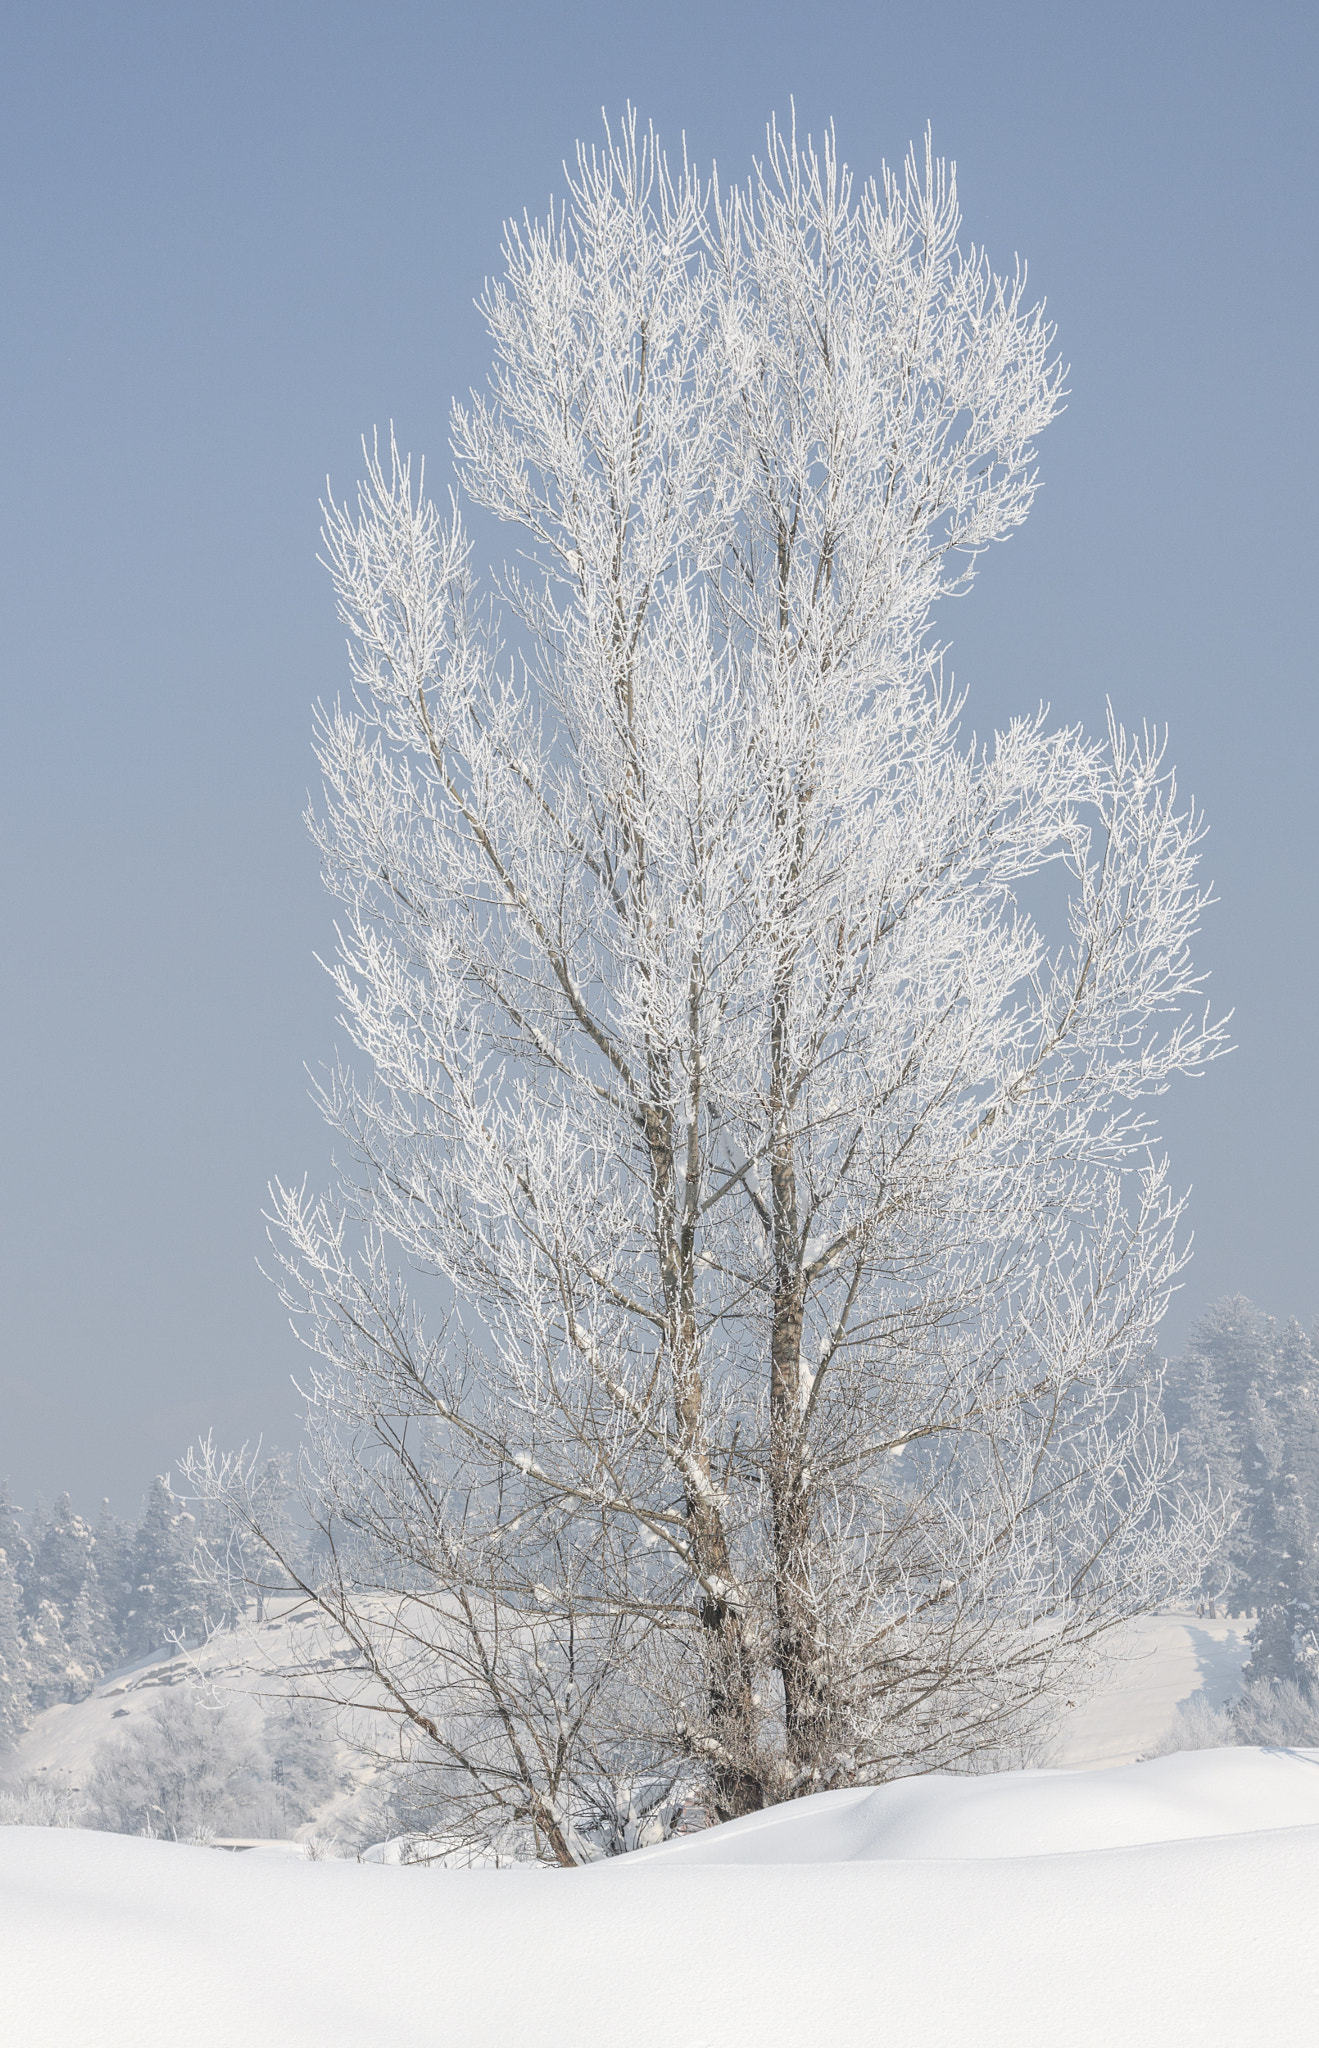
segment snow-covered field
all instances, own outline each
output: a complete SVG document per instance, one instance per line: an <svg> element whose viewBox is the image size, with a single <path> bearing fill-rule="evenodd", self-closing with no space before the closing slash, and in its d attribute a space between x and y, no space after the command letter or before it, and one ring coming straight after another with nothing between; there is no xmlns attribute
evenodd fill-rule
<svg viewBox="0 0 1319 2048"><path fill-rule="evenodd" d="M521 2048L738 2048L755 2043L834 2048L891 2043L1185 2048L1310 2038L1319 1999L1319 1753L1233 1750L1177 1755L1113 1772L1008 1773L994 1779L917 1779L864 1794L830 1794L585 1871L453 1871L306 1860L259 1852L238 1855L70 1830L0 1829L0 2003L6 2039L27 2048L250 2044L252 2048Z"/></svg>
<svg viewBox="0 0 1319 2048"><path fill-rule="evenodd" d="M72 1788L85 1784L98 1748L174 1687L200 1675L224 1697L247 1699L255 1722L263 1693L275 1699L287 1688L289 1671L308 1658L308 1640L319 1624L292 1613L238 1633L222 1632L195 1653L148 1658L111 1676L82 1703L54 1706L38 1717L16 1749L0 1759L0 1787L33 1778ZM1191 1613L1148 1616L1133 1626L1102 1694L1067 1717L1052 1762L1069 1766L1130 1763L1153 1748L1174 1717L1178 1703L1201 1691L1215 1707L1228 1704L1239 1689L1248 1622L1198 1619ZM366 1804L363 1766L350 1738L368 1739L372 1731L364 1714L357 1729L347 1725L337 1746L340 1766L351 1787L338 1793L299 1831L327 1836L352 1825ZM335 1654L332 1642L314 1644L328 1662Z"/></svg>
<svg viewBox="0 0 1319 2048"><path fill-rule="evenodd" d="M1070 1717L1053 1770L907 1780L873 1792L828 1794L586 1871L459 1871L301 1857L287 1844L236 1854L71 1829L0 1828L0 2038L26 2048L249 2044L254 2048L422 2048L739 2048L742 2043L837 2048L894 2042L1004 2048L1218 2044L1309 2038L1319 2006L1319 1751L1215 1750L1137 1763L1195 1691L1226 1704L1238 1688L1245 1624L1161 1615L1139 1624L1105 1694ZM86 1702L42 1715L3 1775L80 1784L99 1742L188 1674L188 1661L172 1657L117 1674ZM220 1637L198 1659L210 1679L257 1694L276 1683L303 1627L287 1618L257 1633L268 1664ZM344 1794L304 1832L332 1833Z"/></svg>
<svg viewBox="0 0 1319 2048"><path fill-rule="evenodd" d="M293 1686L293 1674L310 1664L341 1662L342 1654L318 1620L301 1609L236 1631L221 1631L195 1650L145 1657L109 1675L84 1701L53 1706L38 1716L16 1747L0 1758L0 1790L31 1782L77 1791L87 1784L99 1748L142 1720L151 1707L179 1686L200 1681L209 1696L235 1705L254 1730L260 1727L267 1706L277 1706ZM358 1838L368 1826L374 1803L371 1767L363 1762L362 1749L379 1735L372 1715L341 1714L337 1733L328 1723L324 1732L342 1782L295 1835Z"/></svg>
<svg viewBox="0 0 1319 2048"><path fill-rule="evenodd" d="M1247 1638L1251 1625L1245 1618L1208 1620L1189 1612L1146 1616L1133 1625L1115 1655L1108 1682L1093 1699L1076 1709L1065 1721L1051 1762L1069 1766L1119 1765L1133 1762L1153 1749L1173 1721L1178 1706L1199 1693L1214 1708L1228 1707L1241 1690L1241 1669L1249 1654Z"/></svg>

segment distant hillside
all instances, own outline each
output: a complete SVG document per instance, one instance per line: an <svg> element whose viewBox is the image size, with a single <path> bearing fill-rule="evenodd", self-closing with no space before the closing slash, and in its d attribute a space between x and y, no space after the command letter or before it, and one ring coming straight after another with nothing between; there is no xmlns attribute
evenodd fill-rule
<svg viewBox="0 0 1319 2048"><path fill-rule="evenodd" d="M0 1763L0 1789L26 1790L28 1819L87 1819L82 1804L111 1745L126 1743L135 1729L139 1744L166 1702L183 1700L218 1718L202 1727L205 1747L213 1762L221 1727L231 1748L249 1737L257 1760L234 1811L247 1824L217 1827L215 1833L317 1843L350 1854L388 1832L387 1781L372 1753L384 1734L366 1696L359 1707L334 1714L310 1704L299 1709L297 1758L289 1749L289 1699L295 1673L315 1663L341 1668L346 1659L317 1617L295 1608L271 1619L223 1629L196 1651L142 1657L107 1674L83 1700L47 1707ZM1065 1725L1050 1762L1069 1767L1129 1764L1155 1747L1187 1698L1225 1707L1239 1693L1249 1623L1176 1614L1147 1617L1133 1626L1099 1696L1077 1709ZM128 1820L123 1831L144 1832Z"/></svg>
<svg viewBox="0 0 1319 2048"><path fill-rule="evenodd" d="M223 1628L197 1649L144 1655L106 1674L83 1700L53 1704L38 1715L13 1748L0 1756L0 1788L44 1791L48 1811L82 1819L80 1805L109 1749L143 1733L170 1703L184 1700L213 1718L205 1746L214 1752L221 1727L230 1746L246 1743L254 1760L239 1794L262 1824L231 1832L327 1842L351 1850L380 1834L383 1786L367 1750L380 1735L376 1717L366 1710L332 1712L314 1704L293 1702L294 1673L311 1662L341 1664L344 1656L332 1642L313 1640L326 1626L314 1614L293 1609L273 1619ZM296 1757L290 1758L290 1733L296 1735Z"/></svg>

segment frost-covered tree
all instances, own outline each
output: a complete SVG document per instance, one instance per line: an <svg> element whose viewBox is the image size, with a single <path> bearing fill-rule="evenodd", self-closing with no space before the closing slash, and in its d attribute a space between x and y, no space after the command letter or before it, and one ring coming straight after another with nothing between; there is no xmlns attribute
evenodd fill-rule
<svg viewBox="0 0 1319 2048"><path fill-rule="evenodd" d="M206 1618L197 1551L196 1517L173 1492L169 1474L155 1478L132 1542L128 1600L122 1630L125 1649L130 1655L163 1646L176 1636L198 1636L206 1633Z"/></svg>
<svg viewBox="0 0 1319 2048"><path fill-rule="evenodd" d="M32 1547L20 1521L20 1511L14 1502L9 1479L2 1479L0 1483L0 1548L5 1550L12 1571L21 1589L25 1587L31 1572L32 1560Z"/></svg>
<svg viewBox="0 0 1319 2048"><path fill-rule="evenodd" d="M93 1559L106 1618L106 1634L103 1646L104 1661L108 1667L118 1661L121 1654L124 1617L132 1602L132 1572L133 1532L130 1526L112 1512L108 1500L102 1500L94 1532Z"/></svg>
<svg viewBox="0 0 1319 2048"><path fill-rule="evenodd" d="M10 1563L7 1550L0 1543L0 1752L12 1745L27 1725L30 1697L30 1679L22 1626L23 1620L22 1590Z"/></svg>
<svg viewBox="0 0 1319 2048"><path fill-rule="evenodd" d="M260 1741L247 1715L232 1703L207 1700L198 1686L181 1685L145 1709L119 1737L101 1747L85 1791L90 1825L111 1831L174 1840L204 1840L217 1834L243 1832L264 1773Z"/></svg>
<svg viewBox="0 0 1319 2048"><path fill-rule="evenodd" d="M28 1590L29 1605L34 1609L42 1601L52 1601L64 1615L70 1613L82 1589L92 1562L94 1534L88 1523L75 1512L68 1492L60 1495L48 1515L43 1518L34 1552Z"/></svg>
<svg viewBox="0 0 1319 2048"><path fill-rule="evenodd" d="M153 1703L139 1705L136 1694L129 1727L100 1746L86 1789L86 1819L92 1826L109 1831L177 1840L201 1840L228 1834L284 1837L309 1817L336 1785L333 1745L325 1725L305 1704L289 1703L264 1720L249 1701L211 1697L201 1685L186 1683L171 1688Z"/></svg>
<svg viewBox="0 0 1319 2048"><path fill-rule="evenodd" d="M60 1495L51 1510L34 1512L31 1557L25 1585L26 1621L24 1635L32 1705L38 1711L56 1703L85 1697L111 1660L107 1654L114 1632L99 1584L94 1561L94 1538L90 1525L75 1512L68 1493Z"/></svg>
<svg viewBox="0 0 1319 2048"><path fill-rule="evenodd" d="M527 1819L548 1855L573 1861L580 1788L692 1779L720 1818L804 1792L966 1761L1046 1727L1107 1628L1199 1574L1203 1521L1174 1500L1146 1362L1182 1252L1149 1105L1221 1048L1190 965L1198 827L1151 737L1052 729L1040 713L973 740L931 634L935 603L968 590L980 555L1024 520L1036 489L1035 442L1061 404L1052 330L1024 286L960 243L955 180L931 155L858 186L835 155L772 130L765 163L740 190L675 173L632 121L600 152L580 151L564 208L507 230L504 277L482 300L496 355L489 391L452 415L458 491L517 530L518 562L480 593L459 508L442 513L397 452L371 458L357 504L329 509L326 548L350 642L354 695L321 717L326 800L312 827L341 917L340 1005L368 1072L336 1071L323 1094L345 1161L333 1193L278 1192L287 1291L313 1350L309 1491L327 1566L313 1587L473 1830Z"/></svg>
<svg viewBox="0 0 1319 2048"><path fill-rule="evenodd" d="M1247 1454L1258 1469L1252 1500L1249 1592L1258 1611L1247 1678L1296 1683L1311 1694L1319 1687L1319 1363L1313 1343L1294 1320L1276 1335L1263 1385L1255 1391L1255 1425L1248 1438Z"/></svg>
<svg viewBox="0 0 1319 2048"><path fill-rule="evenodd" d="M25 1616L24 1645L29 1675L29 1694L32 1711L39 1712L66 1699L85 1697L94 1682L94 1674L86 1669L66 1639L63 1614L52 1600L42 1600Z"/></svg>
<svg viewBox="0 0 1319 2048"><path fill-rule="evenodd" d="M25 1639L25 1584L31 1569L32 1551L13 1500L9 1480L0 1480L0 1751L11 1745L27 1724L31 1703L30 1669Z"/></svg>
<svg viewBox="0 0 1319 2048"><path fill-rule="evenodd" d="M1193 1328L1184 1354L1170 1369L1166 1391L1167 1416L1178 1437L1178 1462L1190 1481L1206 1482L1232 1497L1236 1520L1224 1550L1207 1568L1206 1590L1224 1589L1228 1604L1255 1612L1249 1678L1310 1686L1319 1675L1319 1365L1313 1339L1293 1320L1283 1327L1240 1295L1215 1303Z"/></svg>

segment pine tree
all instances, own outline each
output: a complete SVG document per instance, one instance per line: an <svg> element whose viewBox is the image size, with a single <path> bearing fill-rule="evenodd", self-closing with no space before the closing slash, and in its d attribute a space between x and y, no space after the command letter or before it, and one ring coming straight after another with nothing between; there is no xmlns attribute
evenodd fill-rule
<svg viewBox="0 0 1319 2048"><path fill-rule="evenodd" d="M20 1511L13 1502L9 1479L0 1480L0 1548L6 1552L10 1568L18 1584L21 1594L25 1596L27 1583L31 1573L33 1556L32 1546L19 1519Z"/></svg>
<svg viewBox="0 0 1319 2048"><path fill-rule="evenodd" d="M30 1698L33 1711L40 1712L69 1698L71 1684L76 1689L79 1680L71 1668L75 1664L65 1635L63 1617L55 1602L43 1598L26 1617L23 1640L30 1676Z"/></svg>
<svg viewBox="0 0 1319 2048"><path fill-rule="evenodd" d="M126 1613L123 1636L125 1652L130 1655L160 1647L177 1635L197 1635L205 1633L205 1616L196 1558L196 1527L194 1519L172 1492L168 1473L155 1479L133 1543L130 1605Z"/></svg>
<svg viewBox="0 0 1319 2048"><path fill-rule="evenodd" d="M1241 1461L1243 1482L1239 1503L1240 1519L1232 1541L1239 1570L1239 1584L1244 1605L1262 1615L1279 1595L1278 1566L1285 1542L1279 1527L1280 1499L1279 1484L1286 1460L1281 1418L1268 1396L1269 1374L1262 1385L1257 1382L1250 1391L1243 1423Z"/></svg>
<svg viewBox="0 0 1319 2048"><path fill-rule="evenodd" d="M102 1500L95 1531L93 1555L105 1616L102 1656L107 1670L121 1660L124 1617L131 1603L133 1531L111 1511L108 1500Z"/></svg>
<svg viewBox="0 0 1319 2048"><path fill-rule="evenodd" d="M1164 1396L1165 1414L1178 1439L1178 1465L1194 1488L1230 1497L1239 1517L1221 1555L1209 1565L1199 1590L1209 1598L1224 1594L1229 1605L1252 1604L1249 1590L1257 1577L1255 1494L1263 1458L1256 1439L1268 1423L1257 1388L1271 1350L1271 1324L1246 1298L1237 1295L1214 1305L1192 1329L1184 1354L1169 1367Z"/></svg>
<svg viewBox="0 0 1319 2048"><path fill-rule="evenodd" d="M28 1665L22 1634L22 1592L6 1547L0 1546L0 1752L12 1745L27 1725L30 1696ZM3 1515L11 1511L7 1488L0 1503L0 1528L4 1528Z"/></svg>
<svg viewBox="0 0 1319 2048"><path fill-rule="evenodd" d="M1273 1346L1260 1405L1265 1412L1256 1430L1254 1445L1263 1476L1257 1492L1256 1545L1259 1618L1251 1639L1252 1656L1246 1672L1247 1680L1264 1679L1272 1684L1295 1683L1310 1697L1319 1685L1319 1366L1313 1341L1293 1319Z"/></svg>
<svg viewBox="0 0 1319 2048"><path fill-rule="evenodd" d="M1283 1328L1239 1294L1214 1305L1193 1329L1184 1355L1168 1371L1164 1411L1178 1435L1179 1466L1189 1482L1210 1485L1234 1496L1239 1518L1217 1569L1230 1571L1230 1601L1256 1613L1247 1678L1269 1686L1296 1685L1305 1693L1319 1688L1319 1362L1314 1341L1294 1319Z"/></svg>
<svg viewBox="0 0 1319 2048"><path fill-rule="evenodd" d="M31 1562L23 1576L26 1611L31 1615L38 1597L35 1591L35 1559L44 1542L51 1517L51 1513L42 1494L34 1495L30 1509L18 1511L26 1514L25 1526Z"/></svg>
<svg viewBox="0 0 1319 2048"><path fill-rule="evenodd" d="M65 1633L68 1652L68 1689L65 1697L71 1700L85 1697L104 1675L113 1657L108 1648L112 1634L94 1563L91 1563L65 1623Z"/></svg>
<svg viewBox="0 0 1319 2048"><path fill-rule="evenodd" d="M35 1552L28 1594L29 1611L34 1611L41 1602L50 1601L59 1609L62 1621L66 1624L83 1588L92 1560L93 1536L89 1524L75 1513L68 1492L59 1496L43 1530Z"/></svg>

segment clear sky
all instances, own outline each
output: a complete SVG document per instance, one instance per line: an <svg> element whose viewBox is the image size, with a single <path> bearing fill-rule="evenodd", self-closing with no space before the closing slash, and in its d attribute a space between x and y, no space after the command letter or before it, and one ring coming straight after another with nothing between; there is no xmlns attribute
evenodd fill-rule
<svg viewBox="0 0 1319 2048"><path fill-rule="evenodd" d="M1208 867L1221 894L1199 948L1218 1004L1236 1006L1237 1055L1168 1103L1165 1124L1179 1179L1193 1184L1197 1258L1165 1332L1172 1347L1208 1301L1237 1288L1282 1315L1316 1312L1316 800L1316 24L1314 6L1193 4L796 4L360 4L158 5L12 0L0 17L0 548L3 895L0 1464L17 1485L129 1509L197 1431L294 1441L298 1349L257 1266L266 1180L326 1174L329 1138L306 1099L306 1074L336 1046L332 993L315 962L330 925L299 818L312 777L310 705L341 687L344 655L315 545L323 477L351 488L361 432L389 420L444 478L448 397L483 378L486 342L471 300L497 263L500 219L544 204L576 139L632 98L668 139L737 177L792 94L804 128L835 118L842 154L867 175L925 128L958 163L966 227L1001 269L1020 251L1058 323L1073 396L1041 447L1044 488L1026 530L984 564L975 595L941 622L978 727L1047 699L1060 719L1167 722L1182 781L1209 813Z"/></svg>

